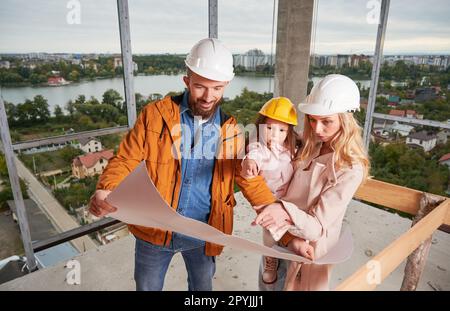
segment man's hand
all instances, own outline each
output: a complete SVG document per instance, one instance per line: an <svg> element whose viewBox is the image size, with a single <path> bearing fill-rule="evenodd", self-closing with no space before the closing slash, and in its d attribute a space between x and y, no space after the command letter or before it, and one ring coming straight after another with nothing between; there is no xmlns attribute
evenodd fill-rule
<svg viewBox="0 0 450 311"><path fill-rule="evenodd" d="M241 174L242 172L242 177L247 178L252 178L257 176L258 174L258 167L256 161L246 158L242 163L242 169Z"/></svg>
<svg viewBox="0 0 450 311"><path fill-rule="evenodd" d="M89 212L94 215L98 217L101 217L113 212L114 212L118 209L108 204L105 200L106 198L111 192L110 190L97 190L91 198L89 205L90 205Z"/></svg>

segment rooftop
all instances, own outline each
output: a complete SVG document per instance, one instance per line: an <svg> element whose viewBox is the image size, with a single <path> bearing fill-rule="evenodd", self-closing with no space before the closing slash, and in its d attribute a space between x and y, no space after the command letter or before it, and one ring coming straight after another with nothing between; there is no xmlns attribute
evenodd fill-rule
<svg viewBox="0 0 450 311"><path fill-rule="evenodd" d="M87 168L89 168L95 165L102 158L107 160L111 159L114 155L114 153L112 149L108 149L110 150L105 150L97 152L91 153L90 153L76 157L73 161L74 166L79 166L83 165Z"/></svg>
<svg viewBox="0 0 450 311"><path fill-rule="evenodd" d="M91 137L87 137L89 138L82 138L78 139L78 140L81 145L85 145L91 141L93 140L94 141L98 142L98 139Z"/></svg>
<svg viewBox="0 0 450 311"><path fill-rule="evenodd" d="M0 290L65 290L69 291L90 290L134 290L133 272L134 266L134 238L130 236L92 250L75 257L81 265L81 285L69 285L64 281L69 270L64 267L65 263L61 263L53 267L41 270L1 285ZM360 202L353 200L348 208L344 222L344 226L350 226L354 239L354 252L350 260L334 267L331 284L334 289L338 284L351 275L358 268L364 264L410 228L411 224L410 220ZM217 259L217 269L213 284L214 290L258 290L257 279L260 255L229 248L225 248L224 252ZM450 235L440 231L436 231L432 238L432 243L424 271L419 283L418 290L450 290ZM254 241L261 241L261 227L253 227L249 225L253 219L254 213L240 192L235 195L238 203L235 209L235 219L234 234ZM187 276L185 267L181 257L179 253L173 258L165 280L164 290L187 290ZM378 286L376 290L399 290L402 282L405 263L403 262L397 269Z"/></svg>
<svg viewBox="0 0 450 311"><path fill-rule="evenodd" d="M421 132L411 133L412 134L408 135L408 138L421 140L426 141L433 140L431 139L436 139L437 137L435 134L424 131L419 131Z"/></svg>
<svg viewBox="0 0 450 311"><path fill-rule="evenodd" d="M439 162L442 162L450 159L450 153L448 153L444 155L439 159Z"/></svg>

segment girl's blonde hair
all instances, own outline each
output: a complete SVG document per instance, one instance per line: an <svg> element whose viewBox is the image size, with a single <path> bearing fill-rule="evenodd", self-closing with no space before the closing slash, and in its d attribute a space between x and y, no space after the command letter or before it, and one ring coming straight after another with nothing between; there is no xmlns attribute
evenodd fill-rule
<svg viewBox="0 0 450 311"><path fill-rule="evenodd" d="M370 162L362 140L362 129L353 115L353 113L339 113L340 129L330 142L330 147L335 151L335 165L337 169L348 167L358 163L362 165L364 174L363 181L368 178L370 167ZM319 142L310 124L309 116L305 115L304 125L303 140L304 145L297 159L302 160L309 159L313 154Z"/></svg>
<svg viewBox="0 0 450 311"><path fill-rule="evenodd" d="M289 124L288 132L284 143L284 147L289 150L292 159L294 159L296 153L297 141L297 136L294 130L294 126ZM263 115L259 114L255 122L256 130L256 139L259 140L260 136L259 128L261 124L266 124L266 120L269 118Z"/></svg>

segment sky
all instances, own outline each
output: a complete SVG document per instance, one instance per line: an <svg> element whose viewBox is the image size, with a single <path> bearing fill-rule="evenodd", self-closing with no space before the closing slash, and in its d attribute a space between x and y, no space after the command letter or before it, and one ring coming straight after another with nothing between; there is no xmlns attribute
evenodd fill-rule
<svg viewBox="0 0 450 311"><path fill-rule="evenodd" d="M58 52L81 53L119 53L120 47L116 0L0 0L0 53ZM129 0L131 37L133 54L169 53L187 53L193 44L208 35L208 0ZM383 54L450 54L450 2L446 0L410 1L405 0L391 0ZM378 0L318 0L314 25L312 53L323 54L344 54L355 53L373 54L376 38L377 24L372 22L373 4ZM218 29L219 37L230 49L233 53L243 53L256 47L267 53L276 48L272 46L273 9L274 0L218 0ZM79 4L79 23L74 19L77 5Z"/></svg>

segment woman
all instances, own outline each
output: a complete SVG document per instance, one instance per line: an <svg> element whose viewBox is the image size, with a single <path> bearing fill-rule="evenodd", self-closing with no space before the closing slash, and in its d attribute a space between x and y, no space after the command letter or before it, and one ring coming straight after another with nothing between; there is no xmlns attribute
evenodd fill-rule
<svg viewBox="0 0 450 311"><path fill-rule="evenodd" d="M369 169L369 160L363 146L360 127L352 114L359 108L359 91L357 85L346 76L333 74L327 76L315 85L304 103L299 105L299 110L305 114L305 119L303 137L304 145L297 155L294 166L295 172L285 196L279 202L267 206L254 221L267 229L279 228L291 222L290 230L282 239L282 244L296 251L296 237L308 240L315 250L315 257L319 258L328 252L338 241L346 208L359 186L367 177ZM331 265L302 265L292 261L287 269L285 285L285 290L329 290Z"/></svg>

